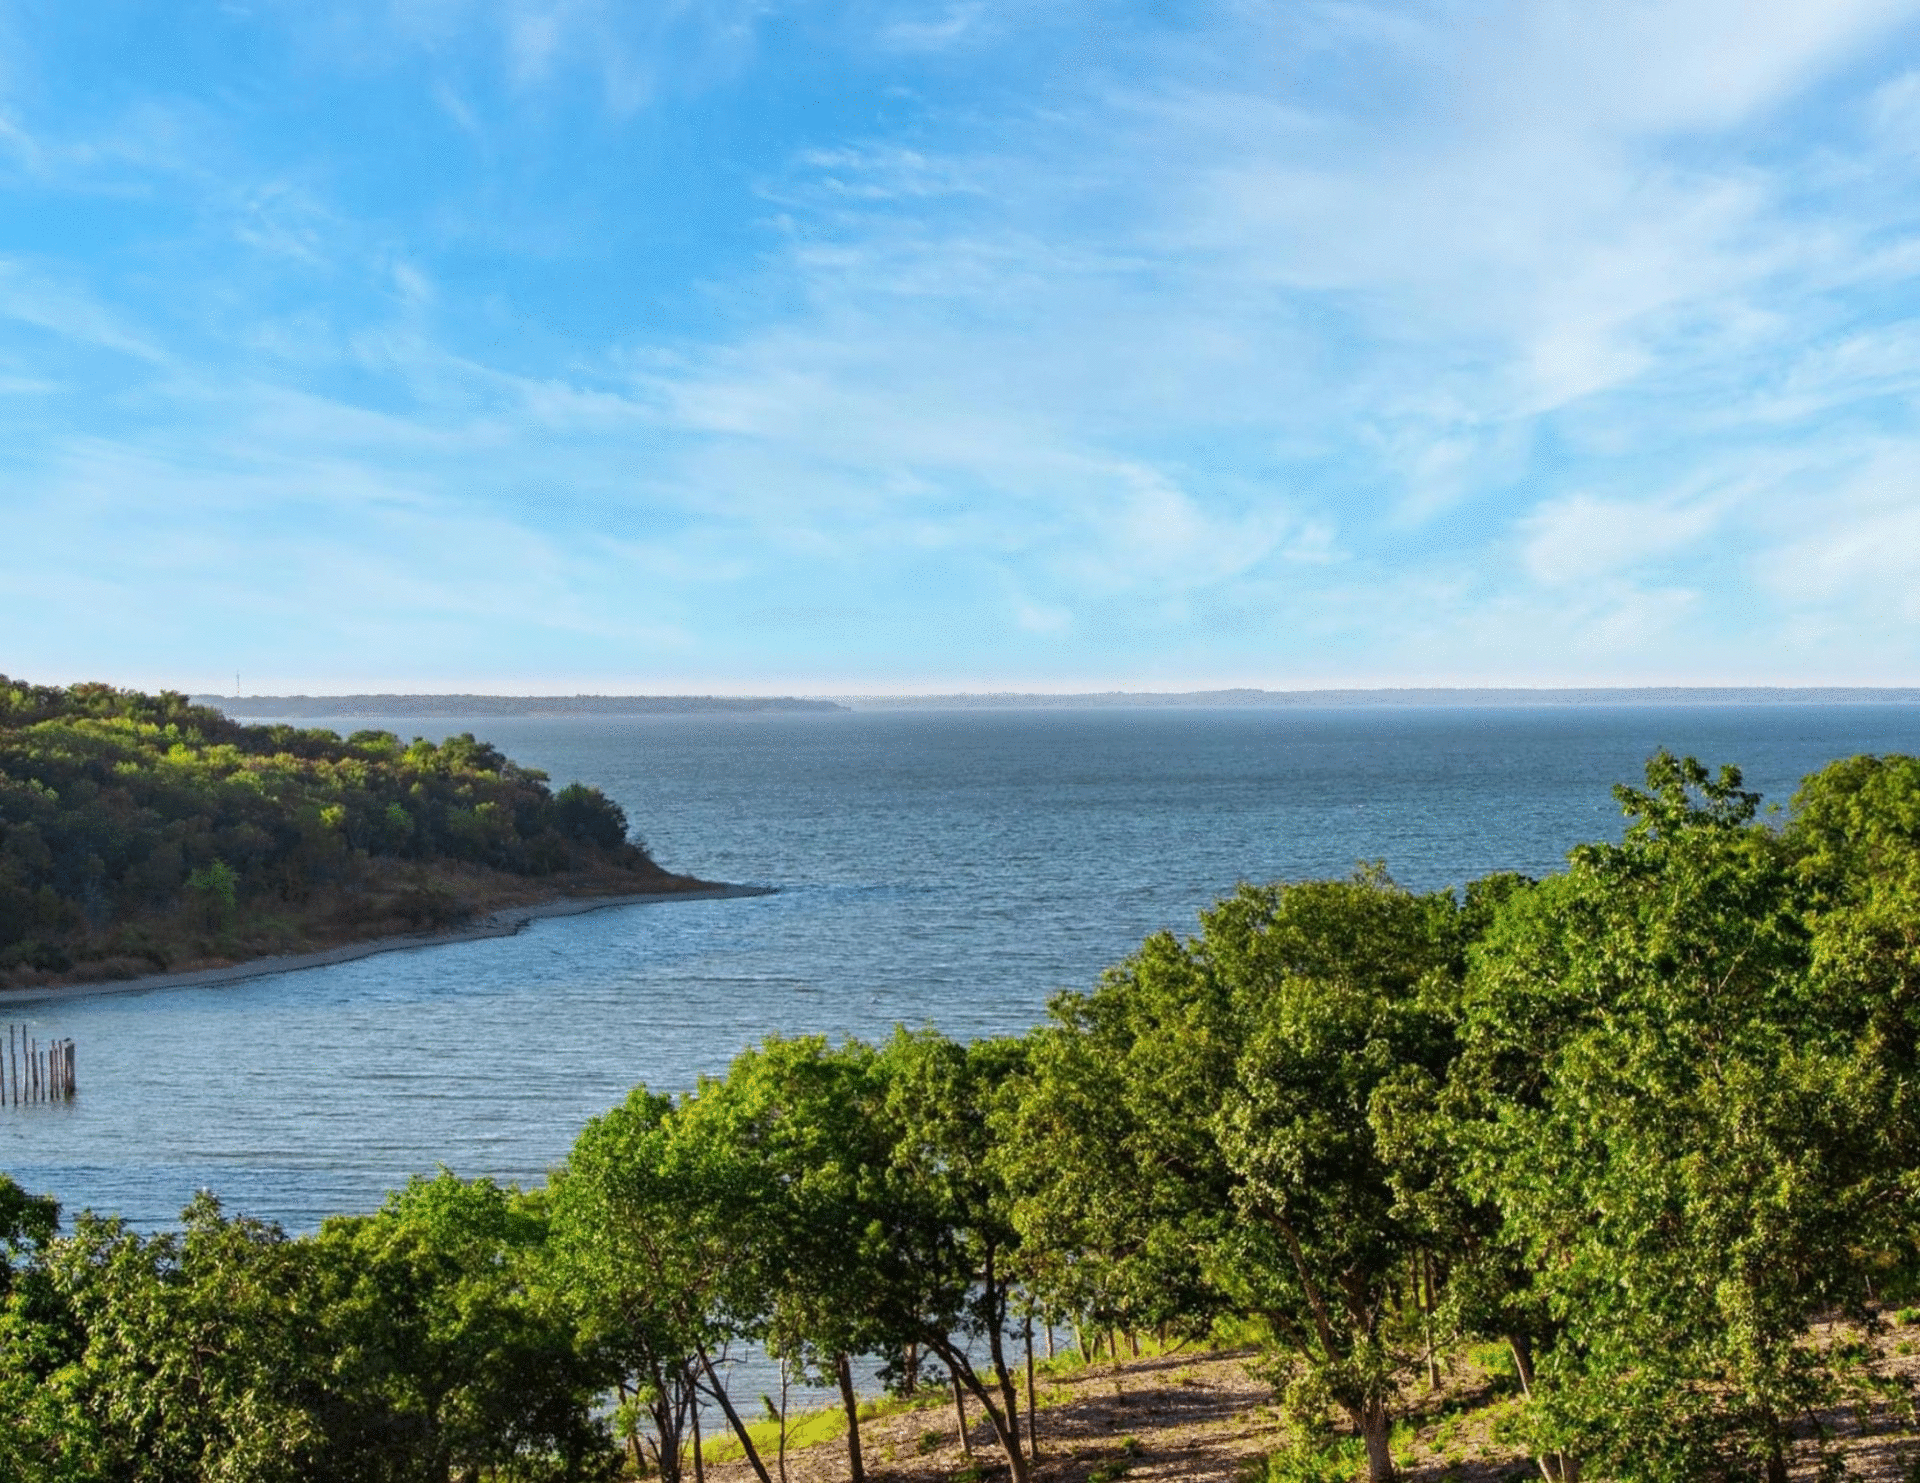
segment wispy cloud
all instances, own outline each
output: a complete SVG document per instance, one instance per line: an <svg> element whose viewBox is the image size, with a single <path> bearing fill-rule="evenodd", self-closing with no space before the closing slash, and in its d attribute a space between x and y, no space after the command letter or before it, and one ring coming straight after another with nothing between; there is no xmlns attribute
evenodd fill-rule
<svg viewBox="0 0 1920 1483"><path fill-rule="evenodd" d="M0 92L2 189L31 195L47 235L0 267L0 422L37 571L86 558L131 596L88 595L115 614L177 570L210 584L155 646L279 641L288 671L406 630L450 676L505 662L576 667L752 683L833 669L930 681L1002 668L1009 684L1192 671L1212 681L1665 678L1681 653L1697 672L1765 679L1770 654L1899 680L1913 673L1920 444L1909 284L1920 269L1914 5L1859 3L1217 6L1176 27L1099 5L1056 16L962 4L908 10L691 0L645 10L588 0L386 0L314 14L226 17L268 61L244 107L212 85L186 98L140 76L93 122ZM38 654L109 653L110 622L30 630ZM302 638L298 609L343 607Z"/></svg>
<svg viewBox="0 0 1920 1483"><path fill-rule="evenodd" d="M98 347L159 365L168 359L166 353L82 287L62 281L48 270L0 258L0 317L47 332L60 339Z"/></svg>
<svg viewBox="0 0 1920 1483"><path fill-rule="evenodd" d="M950 47L976 33L980 27L987 6L979 0L968 0L968 3L951 4L922 14L891 19L879 27L878 38L882 46L905 51L937 51Z"/></svg>

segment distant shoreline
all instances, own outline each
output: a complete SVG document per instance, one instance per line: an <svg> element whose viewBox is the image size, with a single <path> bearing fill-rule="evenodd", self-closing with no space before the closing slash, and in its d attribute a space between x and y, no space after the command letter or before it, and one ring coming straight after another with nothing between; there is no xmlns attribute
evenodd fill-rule
<svg viewBox="0 0 1920 1483"><path fill-rule="evenodd" d="M617 907L694 900L732 899L776 894L776 887L721 884L694 890L634 893L599 897L569 897L498 909L459 927L428 933L392 935L305 953L271 956L223 966L85 983L41 986L0 991L0 1004L236 983L274 975L349 962L373 956L515 935L534 920L583 914Z"/></svg>
<svg viewBox="0 0 1920 1483"><path fill-rule="evenodd" d="M843 711L848 707L834 700L791 697L657 696L521 696L490 694L382 694L226 696L202 694L190 697L193 703L217 709L232 719L260 720L351 717L466 717L492 719L541 717L815 713Z"/></svg>
<svg viewBox="0 0 1920 1483"><path fill-rule="evenodd" d="M1313 707L1346 708L1573 707L1663 704L1716 707L1760 705L1873 704L1920 705L1920 687L1587 687L1583 688L1461 687L1399 687L1362 689L1270 690L1247 688L1187 692L981 693L905 696L840 696L841 703L854 710L909 709L1065 709L1146 708L1279 709Z"/></svg>
<svg viewBox="0 0 1920 1483"><path fill-rule="evenodd" d="M1720 707L1800 705L1920 705L1920 687L1642 686L1638 687L1396 687L1283 690L1250 688L1186 691L1019 692L963 692L908 695L851 694L809 697L701 696L524 696L467 694L387 695L195 696L194 701L248 721L351 718L529 718L819 714L911 710L1210 709L1552 707L1583 708L1637 705Z"/></svg>

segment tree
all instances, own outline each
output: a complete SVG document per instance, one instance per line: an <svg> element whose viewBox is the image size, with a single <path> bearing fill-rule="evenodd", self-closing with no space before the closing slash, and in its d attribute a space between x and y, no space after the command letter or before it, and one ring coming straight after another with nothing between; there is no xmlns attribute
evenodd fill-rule
<svg viewBox="0 0 1920 1483"><path fill-rule="evenodd" d="M681 1111L689 1136L709 1143L734 1168L753 1172L735 1183L748 1193L736 1216L740 1264L749 1274L748 1323L769 1351L815 1382L839 1387L847 1420L850 1471L857 1483L865 1475L852 1367L853 1356L885 1350L892 1338L869 1302L871 1273L884 1256L873 1243L888 1216L886 1178L891 1152L884 1121L877 1116L882 1088L871 1047L855 1042L834 1050L822 1037L773 1038L735 1058L724 1080L705 1082Z"/></svg>
<svg viewBox="0 0 1920 1483"><path fill-rule="evenodd" d="M1229 1311L1263 1319L1290 1357L1297 1398L1322 1397L1338 1405L1366 1441L1372 1477L1393 1476L1387 1440L1395 1378L1405 1359L1394 1328L1424 1234L1396 1196L1393 1170L1375 1130L1375 1100L1410 1066L1438 1076L1453 1048L1445 1014L1431 1006L1425 986L1457 961L1458 915L1450 897L1414 897L1373 869L1346 881L1243 888L1204 914L1198 941L1158 934L1089 996L1064 995L1051 1008L1057 1025L1039 1040L1018 1118L1027 1173L1017 1181L1021 1227L1036 1241L1066 1242L1058 1264L1073 1268L1075 1249L1093 1252L1092 1273L1114 1287L1150 1292L1155 1274L1170 1274L1193 1322Z"/></svg>
<svg viewBox="0 0 1920 1483"><path fill-rule="evenodd" d="M51 1242L0 1311L5 1343L0 1343L0 1458L22 1483L271 1483L315 1476L319 1375L299 1299L310 1287L306 1249L273 1227L227 1216L204 1194L185 1210L181 1232L142 1237L118 1223L82 1214L71 1237Z"/></svg>
<svg viewBox="0 0 1920 1483"><path fill-rule="evenodd" d="M1647 788L1616 790L1630 821L1623 843L1575 850L1567 872L1511 899L1477 954L1467 984L1462 1075L1476 1082L1482 1116L1464 1125L1473 1183L1494 1202L1560 1332L1543 1361L1531 1411L1539 1446L1641 1479L1785 1476L1792 1419L1835 1396L1849 1356L1803 1340L1814 1313L1835 1306L1864 1317L1859 1249L1898 1191L1878 1157L1876 1131L1890 1111L1888 1083L1822 1001L1791 852L1774 832L1753 822L1756 801L1730 767L1714 778L1697 762L1660 753L1647 766Z"/></svg>
<svg viewBox="0 0 1920 1483"><path fill-rule="evenodd" d="M983 1040L964 1045L929 1032L901 1031L880 1050L876 1065L883 1093L875 1109L891 1145L877 1209L885 1212L870 1231L865 1324L900 1348L913 1343L942 1362L956 1382L979 1401L1007 1458L1014 1483L1026 1483L1030 1464L1020 1436L1016 1386L1007 1356L1012 1301L1017 1285L1019 1237L1012 1220L1012 1200L993 1154L994 1104L1012 1088L1024 1066L1025 1044L1013 1039ZM969 1351L969 1340L987 1345L985 1372Z"/></svg>
<svg viewBox="0 0 1920 1483"><path fill-rule="evenodd" d="M597 789L576 783L563 787L553 799L553 812L556 824L564 836L606 849L615 849L626 841L628 822L622 808Z"/></svg>
<svg viewBox="0 0 1920 1483"><path fill-rule="evenodd" d="M623 1105L589 1122L552 1182L553 1272L588 1342L611 1362L631 1449L649 1449L665 1483L678 1483L686 1439L696 1435L701 1392L718 1402L763 1483L767 1475L746 1426L719 1379L717 1361L728 1341L751 1332L755 1321L755 1270L747 1240L763 1172L733 1157L723 1140L706 1137L699 1120L679 1114L671 1098L637 1086ZM652 1428L645 1436L634 1422L643 1413Z"/></svg>
<svg viewBox="0 0 1920 1483"><path fill-rule="evenodd" d="M1065 993L1049 1007L1054 1022L1029 1033L1026 1073L997 1112L995 1158L1012 1197L1012 1218L1021 1238L1019 1267L1043 1307L1097 1331L1140 1324L1200 1336L1232 1305L1207 1273L1207 1255L1225 1241L1233 1224L1233 1177L1214 1136L1213 1121L1231 1085L1240 1037L1229 992L1196 954L1165 932L1154 934L1092 994Z"/></svg>
<svg viewBox="0 0 1920 1483"><path fill-rule="evenodd" d="M619 1460L596 1404L610 1377L599 1356L577 1342L571 1316L544 1281L545 1201L483 1180L464 1181L443 1170L435 1179L415 1178L372 1216L332 1218L312 1242L319 1278L314 1307L318 1350L327 1356L324 1453L319 1476L441 1483L452 1473L471 1480L481 1475L586 1481L608 1476Z"/></svg>

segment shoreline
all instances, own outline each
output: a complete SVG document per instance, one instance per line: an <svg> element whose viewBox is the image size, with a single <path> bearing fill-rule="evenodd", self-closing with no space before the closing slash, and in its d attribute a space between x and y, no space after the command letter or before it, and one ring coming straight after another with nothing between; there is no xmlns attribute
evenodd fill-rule
<svg viewBox="0 0 1920 1483"><path fill-rule="evenodd" d="M223 966L144 975L126 979L0 990L0 1004L226 984L353 961L369 957L515 935L535 920L576 915L618 907L663 904L677 901L732 899L776 894L778 887L718 884L693 890L641 892L599 897L561 897L549 901L496 909L462 926L435 932L391 935L304 953L276 955Z"/></svg>

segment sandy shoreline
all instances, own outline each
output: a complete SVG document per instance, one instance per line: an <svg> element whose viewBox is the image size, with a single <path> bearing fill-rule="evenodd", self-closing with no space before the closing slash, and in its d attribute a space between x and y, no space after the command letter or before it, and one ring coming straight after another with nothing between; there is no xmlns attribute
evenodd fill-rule
<svg viewBox="0 0 1920 1483"><path fill-rule="evenodd" d="M267 957L225 966L81 984L51 985L0 991L0 1003L59 999L106 994L235 983L270 975L332 965L377 955L514 935L534 920L574 915L625 906L774 895L774 886L717 885L702 889L589 897L571 897L495 910L461 927L436 932L387 936L306 953Z"/></svg>

